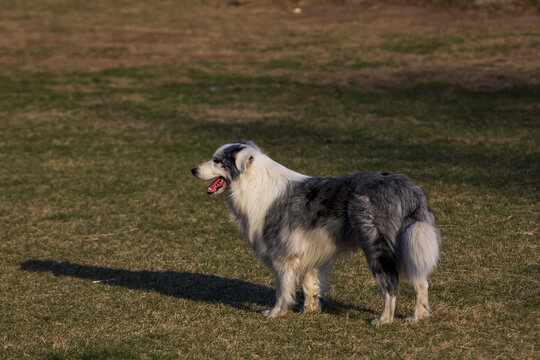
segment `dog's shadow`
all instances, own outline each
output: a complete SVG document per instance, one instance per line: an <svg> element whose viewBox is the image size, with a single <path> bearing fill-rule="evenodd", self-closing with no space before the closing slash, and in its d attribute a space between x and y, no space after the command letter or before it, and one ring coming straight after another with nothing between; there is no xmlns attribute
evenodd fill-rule
<svg viewBox="0 0 540 360"><path fill-rule="evenodd" d="M144 291L152 291L179 298L210 303L222 303L245 311L260 311L263 306L267 308L272 307L275 296L274 290L266 286L235 279L229 279L213 275L184 272L162 271L134 271L102 267L90 265L75 264L67 262L58 262L50 260L29 260L20 264L22 270L33 272L50 272L56 276L67 276L90 280L98 284L105 284L111 286L119 286ZM342 310L353 307L359 311L373 313L373 311L362 307L341 304L332 300L327 312L335 314L339 314ZM251 307L258 304L256 308Z"/></svg>
<svg viewBox="0 0 540 360"><path fill-rule="evenodd" d="M271 307L274 296L273 290L266 286L251 283L240 280L230 279L212 275L184 272L162 271L134 271L71 263L67 262L59 262L48 260L29 260L20 264L22 270L34 272L50 272L56 276L67 276L90 280L96 283L129 288L144 291L151 291L179 298L210 303L217 302L226 304L237 308L250 310L250 304Z"/></svg>

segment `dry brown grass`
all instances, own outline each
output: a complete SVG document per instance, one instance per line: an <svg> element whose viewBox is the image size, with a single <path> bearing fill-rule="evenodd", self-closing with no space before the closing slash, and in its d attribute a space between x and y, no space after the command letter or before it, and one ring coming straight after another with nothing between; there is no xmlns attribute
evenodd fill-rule
<svg viewBox="0 0 540 360"><path fill-rule="evenodd" d="M414 84L419 81L451 81L465 87L484 89L506 86L513 83L536 83L538 79L538 51L540 44L536 35L540 19L537 14L496 14L394 5L368 4L361 2L344 5L332 2L306 3L301 14L292 13L282 6L263 6L257 3L240 7L230 6L210 0L199 6L178 6L177 2L141 3L128 7L103 1L77 6L57 1L42 1L30 11L20 5L6 9L1 24L3 35L0 39L0 71L7 74L17 71L53 72L100 71L109 68L171 64L177 67L201 67L201 61L213 64L213 70L224 73L234 72L249 75L289 75L300 79L315 78L324 83L360 84L368 89L381 90ZM298 58L296 66L303 70L272 67L272 61L285 61ZM401 44L411 41L413 47L400 49Z"/></svg>

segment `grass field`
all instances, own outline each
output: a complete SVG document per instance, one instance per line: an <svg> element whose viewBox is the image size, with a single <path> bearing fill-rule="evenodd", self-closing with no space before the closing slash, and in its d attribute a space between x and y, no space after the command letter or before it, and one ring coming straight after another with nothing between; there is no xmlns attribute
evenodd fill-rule
<svg viewBox="0 0 540 360"><path fill-rule="evenodd" d="M0 330L0 359L190 359L487 358L539 358L539 285L540 71L540 16L532 11L511 14L346 2L313 1L297 15L275 1L230 7L217 0L179 1L82 1L4 1L0 15ZM228 219L225 196L209 197L204 194L206 183L195 181L189 169L210 157L216 146L239 139L254 139L272 158L301 173L324 176L375 170L407 174L422 187L439 224L444 242L439 267L431 277L432 319L411 325L403 320L413 309L413 293L408 283L401 286L394 324L375 328L369 321L378 316L383 303L361 253L337 260L325 311L316 315L289 314L279 319L264 319L259 312L272 306L274 282L270 271L257 261Z"/></svg>

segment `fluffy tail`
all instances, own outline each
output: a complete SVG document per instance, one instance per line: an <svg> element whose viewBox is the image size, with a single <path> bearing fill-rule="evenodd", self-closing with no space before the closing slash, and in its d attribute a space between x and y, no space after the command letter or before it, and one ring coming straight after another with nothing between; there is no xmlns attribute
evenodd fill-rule
<svg viewBox="0 0 540 360"><path fill-rule="evenodd" d="M414 280L424 280L435 268L437 264L439 256L440 239L438 231L436 227L426 222L415 222L405 229L400 242L401 253L401 257L406 269L409 279Z"/></svg>

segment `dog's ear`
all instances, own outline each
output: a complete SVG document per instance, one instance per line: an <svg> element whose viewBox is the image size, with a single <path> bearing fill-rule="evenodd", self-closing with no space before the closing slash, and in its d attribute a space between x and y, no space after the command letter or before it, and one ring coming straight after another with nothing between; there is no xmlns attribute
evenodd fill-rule
<svg viewBox="0 0 540 360"><path fill-rule="evenodd" d="M260 152L261 150L253 141L247 140L238 140L237 143L245 145L252 148L253 149Z"/></svg>
<svg viewBox="0 0 540 360"><path fill-rule="evenodd" d="M236 160L236 166L240 173L242 173L246 171L246 170L249 166L254 160L254 154L248 147L237 153Z"/></svg>

